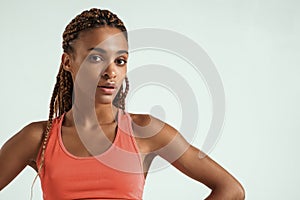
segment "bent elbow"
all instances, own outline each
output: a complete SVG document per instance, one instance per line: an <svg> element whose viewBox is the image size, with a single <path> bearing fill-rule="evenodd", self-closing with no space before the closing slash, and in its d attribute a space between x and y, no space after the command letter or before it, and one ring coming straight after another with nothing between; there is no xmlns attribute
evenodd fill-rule
<svg viewBox="0 0 300 200"><path fill-rule="evenodd" d="M234 200L244 200L245 198L245 191L241 184L237 182L233 183L224 188L223 192L220 192L224 194L220 195L223 199Z"/></svg>
<svg viewBox="0 0 300 200"><path fill-rule="evenodd" d="M239 184L235 186L232 193L232 198L229 199L240 200L244 200L245 198L245 191L243 187Z"/></svg>
<svg viewBox="0 0 300 200"><path fill-rule="evenodd" d="M205 200L221 199L228 200L244 200L245 198L245 191L243 187L238 183L233 183L235 184L232 184L224 186L220 186L213 189L211 193Z"/></svg>

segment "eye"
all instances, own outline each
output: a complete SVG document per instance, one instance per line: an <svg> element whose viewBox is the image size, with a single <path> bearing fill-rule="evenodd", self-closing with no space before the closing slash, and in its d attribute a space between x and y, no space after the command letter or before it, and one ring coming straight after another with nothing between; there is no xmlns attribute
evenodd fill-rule
<svg viewBox="0 0 300 200"><path fill-rule="evenodd" d="M127 64L127 60L123 58L119 58L115 60L115 63L120 66L126 65Z"/></svg>
<svg viewBox="0 0 300 200"><path fill-rule="evenodd" d="M97 55L90 55L88 58L89 61L93 63L98 63L103 61L103 58L101 56Z"/></svg>

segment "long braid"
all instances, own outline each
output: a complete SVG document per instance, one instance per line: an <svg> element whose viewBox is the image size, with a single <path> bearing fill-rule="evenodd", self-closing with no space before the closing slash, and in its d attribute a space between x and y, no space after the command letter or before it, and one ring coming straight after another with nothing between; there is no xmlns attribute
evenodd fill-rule
<svg viewBox="0 0 300 200"><path fill-rule="evenodd" d="M74 50L72 46L72 42L78 38L80 32L90 29L102 27L107 26L117 28L122 31L122 32L128 41L126 28L121 20L114 14L107 10L102 10L94 8L84 11L75 17L67 26L63 34L63 38L62 47L65 53L74 53ZM40 171L44 165L44 156L50 130L51 130L53 119L55 117L60 117L63 113L69 111L72 106L73 80L72 79L71 73L63 69L63 65L61 64L57 77L50 103L50 107L49 116L45 132L44 131L43 138L41 156L41 162L39 167L38 165L38 174L40 174ZM114 98L119 100L117 106L123 110L125 109L125 98L128 92L129 88L129 82L126 76L125 80L126 82L126 87L124 93L122 92L121 88L116 98Z"/></svg>
<svg viewBox="0 0 300 200"><path fill-rule="evenodd" d="M59 82L60 78L58 74L56 78L57 79L56 84L55 84L51 99L50 103L49 120L48 118L46 129L43 135L42 145L41 156L40 165L36 167L38 167L38 172L32 183L31 190L30 199L32 200L33 194L33 186L38 176L39 175L44 164L45 155L44 157L46 147L48 140L49 133L52 126L53 118L56 104L55 104L58 92L59 92Z"/></svg>
<svg viewBox="0 0 300 200"><path fill-rule="evenodd" d="M125 85L125 90L126 91L122 92L123 88L123 86L121 86L118 98L118 107L122 109L123 110L125 110L125 99L128 93L129 89L129 81L126 75L125 80L126 87Z"/></svg>
<svg viewBox="0 0 300 200"><path fill-rule="evenodd" d="M58 75L59 77L58 83L59 87L59 90L56 103L57 105L55 108L55 113L56 117L60 116L65 112L66 112L71 109L72 105L72 98L73 86L73 82L72 78L71 73L63 69L63 65L60 66L60 71Z"/></svg>

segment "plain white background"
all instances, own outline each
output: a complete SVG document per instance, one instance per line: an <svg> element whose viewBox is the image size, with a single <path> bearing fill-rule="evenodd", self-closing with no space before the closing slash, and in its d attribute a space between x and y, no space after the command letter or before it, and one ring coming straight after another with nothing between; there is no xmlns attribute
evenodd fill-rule
<svg viewBox="0 0 300 200"><path fill-rule="evenodd" d="M295 0L268 0L264 1L222 0L201 1L197 0L175 1L139 1L135 0L121 1L37 1L29 0L21 2L13 0L0 2L0 45L1 65L0 69L1 109L0 145L27 124L34 121L47 119L49 102L60 62L62 32L71 19L84 10L93 7L107 8L116 13L125 23L129 30L148 27L165 28L186 35L204 48L215 64L223 82L226 98L226 118L221 137L210 155L215 160L236 177L243 185L246 191L247 199L300 199L298 188L300 181L298 170L300 166L299 153L300 111L298 103L300 100L299 62L300 28L300 3ZM202 184L188 178L171 166L149 174L146 182L144 200L169 199L177 200L186 199L202 199L209 194L209 190ZM175 112L165 118L176 128L181 119L179 105L172 96L160 88L150 87L136 93L134 97L138 103L128 102L128 111L149 112L149 102L159 103L154 95L147 94L147 90L158 91L171 99L167 102L161 101L165 110ZM199 118L199 131L192 142L196 146L200 148L205 137L211 114L209 98L203 82L194 79L192 74L184 77L191 82L198 81L192 88L197 91L201 112ZM0 199L29 199L31 184L36 172L27 167L23 172L0 193ZM131 63L140 64L151 63L151 59L157 58L166 65L175 65L176 59L166 55L157 55L157 52L149 52L148 61L146 50L142 55L145 60L133 57ZM34 199L42 199L39 180L34 187ZM182 74L189 74L187 68L181 68Z"/></svg>

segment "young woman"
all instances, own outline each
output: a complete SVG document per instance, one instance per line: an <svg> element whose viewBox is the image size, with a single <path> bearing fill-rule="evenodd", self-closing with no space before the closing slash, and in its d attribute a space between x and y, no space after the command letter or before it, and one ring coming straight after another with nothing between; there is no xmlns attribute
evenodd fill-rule
<svg viewBox="0 0 300 200"><path fill-rule="evenodd" d="M188 176L208 186L212 191L206 199L244 199L244 190L237 180L209 157L193 146L187 143L181 135L171 126L147 114L133 114L125 112L125 100L129 87L129 82L126 76L128 53L127 31L122 21L114 14L107 10L102 10L94 8L83 12L74 18L66 28L63 34L63 53L60 67L50 104L49 120L45 121L34 122L26 126L3 145L0 152L0 191L9 183L28 165L36 170L41 180L44 200L75 199L142 199L144 184L152 161L156 156L160 156L171 163L175 167Z"/></svg>

